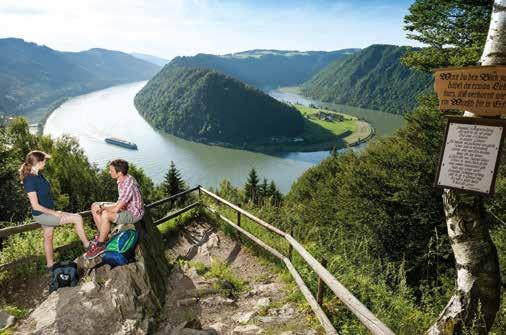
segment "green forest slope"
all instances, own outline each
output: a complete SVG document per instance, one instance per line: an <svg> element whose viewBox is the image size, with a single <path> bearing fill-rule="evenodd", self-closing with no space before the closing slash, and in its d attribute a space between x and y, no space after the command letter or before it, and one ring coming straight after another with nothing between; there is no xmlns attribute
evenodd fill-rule
<svg viewBox="0 0 506 335"><path fill-rule="evenodd" d="M181 67L169 64L146 85L136 96L134 102L140 113L152 124L156 127L174 135L197 141L208 142L221 142L236 144L262 142L272 137L293 137L302 132L304 121L300 113L294 108L278 101L260 91L241 82L212 70L195 68Z"/></svg>
<svg viewBox="0 0 506 335"><path fill-rule="evenodd" d="M322 101L338 103L379 110L397 114L403 114L411 110L417 104L416 97L422 92L432 87L432 75L410 69L401 63L401 56L411 48L388 45L373 45L354 54L338 60L329 65L304 84L302 88L303 94Z"/></svg>
<svg viewBox="0 0 506 335"><path fill-rule="evenodd" d="M54 102L63 98L77 95L118 84L148 79L159 71L160 67L121 52L102 49L92 49L80 52L62 52L54 50L48 47L26 42L21 39L7 38L0 40L0 114L7 115L23 115L35 120L43 118L44 110Z"/></svg>

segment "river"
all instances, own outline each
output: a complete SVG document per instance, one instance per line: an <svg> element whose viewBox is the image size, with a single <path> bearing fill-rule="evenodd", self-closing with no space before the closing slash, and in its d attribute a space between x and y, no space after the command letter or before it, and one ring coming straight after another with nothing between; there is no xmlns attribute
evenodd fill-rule
<svg viewBox="0 0 506 335"><path fill-rule="evenodd" d="M116 86L70 99L55 110L47 120L44 129L44 134L49 134L52 138L67 134L76 137L91 162L101 167L106 165L111 159L122 158L139 166L157 183L161 182L168 168L170 161L174 161L184 178L190 186L200 185L208 187L217 187L222 179L229 179L234 186L243 185L251 168L255 168L260 177L275 181L282 193L288 192L293 182L307 169L328 156L328 152L299 153L289 153L276 156L191 142L156 130L147 123L138 113L133 104L134 95L147 83L143 81L129 84ZM104 143L104 137L118 137L136 143L139 150L131 150ZM278 99L289 101L294 96L275 91L270 93ZM389 133L382 128L382 134ZM390 131L398 127L394 125Z"/></svg>

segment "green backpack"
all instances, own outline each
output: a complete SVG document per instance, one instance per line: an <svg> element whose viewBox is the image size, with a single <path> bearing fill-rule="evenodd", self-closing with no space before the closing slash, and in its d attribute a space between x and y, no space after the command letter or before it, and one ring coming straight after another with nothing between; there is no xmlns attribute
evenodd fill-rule
<svg viewBox="0 0 506 335"><path fill-rule="evenodd" d="M127 264L132 261L135 257L135 247L138 241L138 235L135 229L129 229L128 230L122 231L112 236L109 242L107 243L106 248L102 261L106 264L113 266L123 265Z"/></svg>

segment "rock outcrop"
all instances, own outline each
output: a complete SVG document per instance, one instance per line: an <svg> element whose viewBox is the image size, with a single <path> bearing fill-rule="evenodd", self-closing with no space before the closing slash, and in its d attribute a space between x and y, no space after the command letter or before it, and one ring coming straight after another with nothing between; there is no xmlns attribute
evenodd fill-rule
<svg viewBox="0 0 506 335"><path fill-rule="evenodd" d="M169 273L169 267L164 255L164 248L159 231L153 224L148 211L143 219L136 224L136 229L139 234L139 243L136 250L136 261L124 266L119 266L112 269L107 265L96 267L100 261L100 257L95 261L85 261L81 256L77 261L79 268L85 273L79 285L75 287L62 288L49 295L47 299L32 312L29 317L19 328L18 333L55 334L144 334L155 328L154 317L163 307Z"/></svg>
<svg viewBox="0 0 506 335"><path fill-rule="evenodd" d="M16 321L16 318L8 313L2 310L0 310L0 332L14 325Z"/></svg>

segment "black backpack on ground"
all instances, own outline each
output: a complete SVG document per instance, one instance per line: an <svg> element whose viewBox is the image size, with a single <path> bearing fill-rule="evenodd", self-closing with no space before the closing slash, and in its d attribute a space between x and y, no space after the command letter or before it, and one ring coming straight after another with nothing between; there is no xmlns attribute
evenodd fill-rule
<svg viewBox="0 0 506 335"><path fill-rule="evenodd" d="M64 287L72 287L77 285L79 277L77 269L77 264L74 262L59 262L54 264L52 268L52 275L51 282L49 288L49 293L55 291L59 288Z"/></svg>

